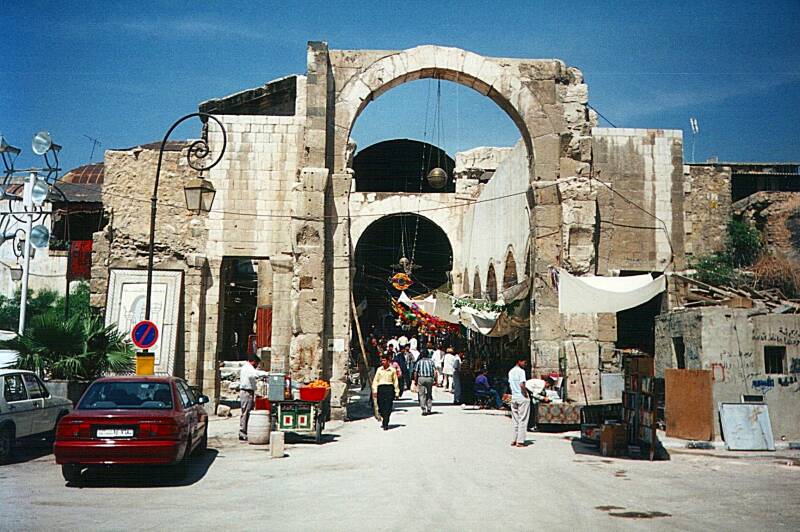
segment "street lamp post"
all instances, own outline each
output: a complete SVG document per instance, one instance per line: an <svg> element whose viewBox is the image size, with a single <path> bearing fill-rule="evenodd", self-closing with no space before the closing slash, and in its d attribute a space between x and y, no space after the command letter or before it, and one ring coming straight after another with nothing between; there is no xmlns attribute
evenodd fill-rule
<svg viewBox="0 0 800 532"><path fill-rule="evenodd" d="M157 167L151 202L151 210L148 255L145 314L144 319L149 321L151 314L151 305L155 234L155 226L157 210L158 188L160 181L160 175L165 147L172 132L183 122L194 117L213 120L220 127L222 134L222 147L217 157L209 164L205 166L197 163L209 156L210 152L207 135L191 144L186 155L189 166L201 173L217 165L223 157L227 144L226 130L220 120L208 113L196 112L184 116L173 123L166 133L160 145ZM210 181L199 178L190 181L184 188L185 196L187 203L187 209L198 213L210 211L215 193L214 188ZM139 355L153 356L148 352L144 350Z"/></svg>
<svg viewBox="0 0 800 532"><path fill-rule="evenodd" d="M32 248L44 248L49 244L50 233L45 225L33 225L34 221L40 219L43 215L41 207L50 192L50 182L55 180L59 170L58 153L62 147L53 142L49 133L42 131L35 135L32 142L32 151L36 154L44 157L47 168L34 168L18 171L14 167L14 163L21 150L10 145L0 135L0 153L5 170L5 174L0 192L0 199L12 202L21 201L24 213L14 213L12 208L0 217L0 243L6 240L16 240L20 232L24 233L25 239L21 244L23 259L22 280L18 334L23 335L26 322L27 296ZM12 184L13 176L19 173L27 174L23 182L23 194L21 198L15 194L9 193L8 186ZM12 223L12 219L24 223L24 229L16 228L8 230ZM47 171L47 179L41 181L38 177L38 171ZM15 246L15 256L20 256ZM53 157L53 161L50 160L50 153ZM24 216L24 221L18 216Z"/></svg>

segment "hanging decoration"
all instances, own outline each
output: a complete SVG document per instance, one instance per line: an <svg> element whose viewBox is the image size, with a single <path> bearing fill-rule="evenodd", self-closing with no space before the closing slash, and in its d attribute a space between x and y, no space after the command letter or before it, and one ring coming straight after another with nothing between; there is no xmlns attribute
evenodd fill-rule
<svg viewBox="0 0 800 532"><path fill-rule="evenodd" d="M410 277L404 272L401 272L394 275L391 279L391 283L394 288L401 291L405 290L414 284Z"/></svg>
<svg viewBox="0 0 800 532"><path fill-rule="evenodd" d="M407 307L396 299L393 298L391 303L393 311L397 314L399 322L405 326L417 329L420 334L427 334L448 333L457 335L461 335L461 327L457 324L447 322L422 310L416 303L411 303L410 307Z"/></svg>

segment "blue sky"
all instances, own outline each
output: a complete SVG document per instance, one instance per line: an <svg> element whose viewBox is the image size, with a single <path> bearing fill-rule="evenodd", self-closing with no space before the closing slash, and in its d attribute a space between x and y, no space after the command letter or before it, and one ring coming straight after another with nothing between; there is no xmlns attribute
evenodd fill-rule
<svg viewBox="0 0 800 532"><path fill-rule="evenodd" d="M306 40L326 40L332 48L403 49L426 43L462 47L484 55L531 58L559 58L585 72L591 104L618 127L680 128L685 131L686 158L690 158L689 116L697 116L701 130L695 150L698 162L715 155L722 160L800 161L800 2L662 2L648 7L645 2L397 2L244 2L230 1L158 2L3 1L2 62L0 66L0 130L12 143L25 149L20 162L34 164L29 140L38 129L48 129L63 147L62 163L66 169L88 162L92 144L83 135L100 138L104 148L123 147L160 139L175 118L197 109L198 102L258 85L283 75L305 72ZM441 140L448 151L482 145L512 145L518 135L511 121L491 102L467 89L443 82L441 108L445 118ZM425 114L434 112L427 96L429 89L435 96L436 82L420 81L390 91L370 105L359 119L353 134L361 147L392 137L425 138ZM197 136L197 125L177 131L177 137Z"/></svg>

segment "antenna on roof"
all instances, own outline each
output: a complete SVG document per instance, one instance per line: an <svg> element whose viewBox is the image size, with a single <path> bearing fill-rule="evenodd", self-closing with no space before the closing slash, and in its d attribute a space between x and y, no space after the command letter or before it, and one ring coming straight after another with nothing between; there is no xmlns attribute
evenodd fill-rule
<svg viewBox="0 0 800 532"><path fill-rule="evenodd" d="M699 132L699 126L696 117L690 117L690 124L692 131L693 135L692 140L692 163L696 162L695 161L695 147L696 137Z"/></svg>
<svg viewBox="0 0 800 532"><path fill-rule="evenodd" d="M93 158L94 152L96 147L101 146L102 146L102 144L99 139L84 134L83 136L89 140L92 141L92 148L89 163L93 162Z"/></svg>

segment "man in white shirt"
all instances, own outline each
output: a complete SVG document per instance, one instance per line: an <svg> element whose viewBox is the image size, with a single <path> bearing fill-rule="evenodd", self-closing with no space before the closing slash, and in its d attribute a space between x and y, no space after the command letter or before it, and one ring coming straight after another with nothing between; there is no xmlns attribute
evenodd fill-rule
<svg viewBox="0 0 800 532"><path fill-rule="evenodd" d="M399 343L397 339L397 337L392 337L391 339L386 342L387 347L390 346L392 347L394 352L397 352L399 349Z"/></svg>
<svg viewBox="0 0 800 532"><path fill-rule="evenodd" d="M443 374L443 380L442 384L446 391L452 392L453 384L453 376L455 369L455 363L456 357L452 347L447 347L443 360L443 366L442 370Z"/></svg>
<svg viewBox="0 0 800 532"><path fill-rule="evenodd" d="M439 376L442 376L442 368L443 358L441 349L437 348L433 352L432 359L436 372L436 376L434 384L436 387L441 386L439 380Z"/></svg>
<svg viewBox="0 0 800 532"><path fill-rule="evenodd" d="M518 355L516 365L508 372L508 381L511 392L511 409L514 434L514 438L511 445L517 447L525 447L526 435L530 411L530 404L529 393L525 385L527 377L525 373L525 367L527 364L527 357L524 355Z"/></svg>
<svg viewBox="0 0 800 532"><path fill-rule="evenodd" d="M268 376L268 372L256 369L261 359L256 355L250 355L247 362L241 366L240 375L240 398L241 408L239 438L240 441L247 441L247 427L250 413L254 406L254 395L256 386L256 382L259 377L264 377Z"/></svg>

